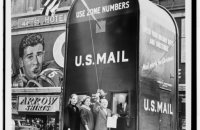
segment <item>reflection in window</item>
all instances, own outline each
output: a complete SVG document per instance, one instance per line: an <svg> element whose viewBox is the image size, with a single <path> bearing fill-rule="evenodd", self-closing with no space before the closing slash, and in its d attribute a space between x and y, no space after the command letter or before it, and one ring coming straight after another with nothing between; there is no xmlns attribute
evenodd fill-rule
<svg viewBox="0 0 200 130"><path fill-rule="evenodd" d="M120 117L127 117L128 115L129 109L128 102L129 104L128 99L128 93L115 93L113 94L113 98L112 107L113 105L112 109L113 113L117 113Z"/></svg>

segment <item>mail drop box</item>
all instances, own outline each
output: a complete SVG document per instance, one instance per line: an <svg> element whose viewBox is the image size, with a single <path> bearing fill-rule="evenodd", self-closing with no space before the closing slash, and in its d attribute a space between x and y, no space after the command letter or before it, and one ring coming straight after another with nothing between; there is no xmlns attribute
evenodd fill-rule
<svg viewBox="0 0 200 130"><path fill-rule="evenodd" d="M71 94L78 94L80 98L84 95L92 96L100 89L107 93L106 98L109 103L108 108L114 113L118 115L116 128L109 128L115 130L173 130L177 129L178 112L177 107L177 83L178 53L177 26L172 16L166 9L147 0L75 0L69 12L66 27L67 32L66 34L64 66L64 108ZM118 106L126 101L125 113L120 113ZM66 120L64 115L63 120Z"/></svg>

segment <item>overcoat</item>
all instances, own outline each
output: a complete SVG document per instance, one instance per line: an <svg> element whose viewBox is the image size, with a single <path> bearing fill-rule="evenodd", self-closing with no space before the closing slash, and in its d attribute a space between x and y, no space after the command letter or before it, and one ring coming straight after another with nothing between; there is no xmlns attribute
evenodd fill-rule
<svg viewBox="0 0 200 130"><path fill-rule="evenodd" d="M81 120L80 115L80 111L78 107L70 104L65 108L66 113L65 111L65 115L66 119L64 122L64 129L62 130L68 130L69 127L71 130L80 130L80 124Z"/></svg>
<svg viewBox="0 0 200 130"><path fill-rule="evenodd" d="M83 107L81 107L80 110L81 123L80 124L80 130L85 130L85 125L88 125L89 130L93 130L94 128L94 119L92 111L87 109Z"/></svg>
<svg viewBox="0 0 200 130"><path fill-rule="evenodd" d="M95 129L93 130L107 130L107 117L111 117L112 115L112 114L111 110L107 108L105 113L105 111L104 111L102 107L98 106L93 109L96 116L94 117L96 118L95 121Z"/></svg>

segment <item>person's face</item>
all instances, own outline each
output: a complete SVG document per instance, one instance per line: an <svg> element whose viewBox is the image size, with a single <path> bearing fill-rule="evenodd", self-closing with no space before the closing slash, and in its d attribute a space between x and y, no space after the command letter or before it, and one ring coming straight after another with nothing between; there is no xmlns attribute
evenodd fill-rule
<svg viewBox="0 0 200 130"><path fill-rule="evenodd" d="M119 95L118 99L118 103L124 103L125 101L125 97L123 95Z"/></svg>
<svg viewBox="0 0 200 130"><path fill-rule="evenodd" d="M108 104L108 101L104 99L102 100L101 101L101 105L103 108L107 108Z"/></svg>
<svg viewBox="0 0 200 130"><path fill-rule="evenodd" d="M30 79L35 79L40 73L42 69L42 65L44 57L44 53L43 46L42 44L38 44L34 46L29 46L24 49L24 55L22 59L22 63L24 72L27 78Z"/></svg>
<svg viewBox="0 0 200 130"><path fill-rule="evenodd" d="M88 106L89 107L91 103L90 100L90 98L87 98L84 103L84 105Z"/></svg>
<svg viewBox="0 0 200 130"><path fill-rule="evenodd" d="M77 103L78 99L78 98L75 94L71 99L71 104L74 105Z"/></svg>

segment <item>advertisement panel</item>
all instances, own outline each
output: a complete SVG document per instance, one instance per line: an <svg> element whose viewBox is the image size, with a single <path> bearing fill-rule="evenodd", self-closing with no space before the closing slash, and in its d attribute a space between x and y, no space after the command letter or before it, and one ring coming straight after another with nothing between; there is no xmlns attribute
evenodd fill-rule
<svg viewBox="0 0 200 130"><path fill-rule="evenodd" d="M53 128L58 129L60 128L59 123L60 116L62 103L60 98L62 87L63 78L64 60L64 56L65 38L66 34L65 29L60 30L56 31L51 31L56 27L52 27L50 30L48 27L43 28L42 24L40 28L32 27L34 26L40 26L35 24L31 20L37 19L41 22L45 19L47 23L47 19L51 17L38 16L27 18L18 18L18 26L14 29L17 29L12 34L12 71L12 119L16 122L23 122L22 125L16 123L16 129L22 127L26 128L49 129ZM58 22L63 22L63 14L58 14L53 18L59 18ZM19 28L25 28L20 30ZM59 24L57 23L51 23L54 24Z"/></svg>
<svg viewBox="0 0 200 130"><path fill-rule="evenodd" d="M62 31L63 30L59 31L46 32L36 33L24 34L16 35L12 35L12 87L15 88L38 87L60 87L62 83L63 74L64 58L64 51L65 35L66 35L64 30Z"/></svg>
<svg viewBox="0 0 200 130"><path fill-rule="evenodd" d="M48 25L53 25L57 24L66 23L67 15L67 13L59 13L61 14L56 14L53 16L36 16L32 17L34 16L24 18L12 19L12 23L11 28L14 29L24 28L33 27Z"/></svg>

